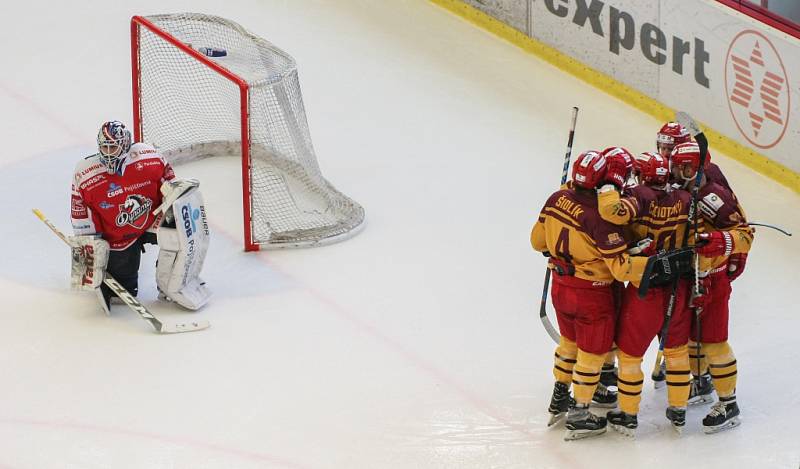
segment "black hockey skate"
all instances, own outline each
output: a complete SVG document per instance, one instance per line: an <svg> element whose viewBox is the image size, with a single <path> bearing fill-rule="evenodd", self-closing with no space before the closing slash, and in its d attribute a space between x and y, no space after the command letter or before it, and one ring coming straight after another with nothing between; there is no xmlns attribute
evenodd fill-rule
<svg viewBox="0 0 800 469"><path fill-rule="evenodd" d="M564 438L567 441L581 439L605 433L607 422L605 417L596 416L589 411L588 405L577 405L573 408L569 410L566 423L566 432Z"/></svg>
<svg viewBox="0 0 800 469"><path fill-rule="evenodd" d="M566 383L556 382L554 386L553 392L548 410L551 416L548 422L548 427L549 427L555 424L575 405L575 401L569 393L569 388Z"/></svg>
<svg viewBox="0 0 800 469"><path fill-rule="evenodd" d="M613 387L617 387L617 371L616 367L612 364L604 364L601 371L600 379L600 383L604 385L607 388Z"/></svg>
<svg viewBox="0 0 800 469"><path fill-rule="evenodd" d="M592 398L591 405L603 408L614 408L617 404L617 394L615 391L609 390L606 386L599 382Z"/></svg>
<svg viewBox="0 0 800 469"><path fill-rule="evenodd" d="M713 397L712 395L714 388L710 373L707 372L698 377L694 375L690 388L690 392L688 400L688 405L695 405L709 403L713 401Z"/></svg>
<svg viewBox="0 0 800 469"><path fill-rule="evenodd" d="M638 419L636 414L629 414L619 410L612 410L607 413L606 417L612 429L628 437L633 437L636 429L638 426Z"/></svg>
<svg viewBox="0 0 800 469"><path fill-rule="evenodd" d="M703 428L705 433L710 434L719 432L728 429L737 427L741 423L739 417L740 413L735 396L724 398L721 397L719 401L712 406L711 411L703 420Z"/></svg>
<svg viewBox="0 0 800 469"><path fill-rule="evenodd" d="M666 383L666 363L663 359L660 364L659 370L656 372L651 374L651 378L655 389L660 389L664 387Z"/></svg>
<svg viewBox="0 0 800 469"><path fill-rule="evenodd" d="M666 415L667 419L671 422L673 429L680 434L682 431L686 423L686 408L676 407L669 406L666 410Z"/></svg>

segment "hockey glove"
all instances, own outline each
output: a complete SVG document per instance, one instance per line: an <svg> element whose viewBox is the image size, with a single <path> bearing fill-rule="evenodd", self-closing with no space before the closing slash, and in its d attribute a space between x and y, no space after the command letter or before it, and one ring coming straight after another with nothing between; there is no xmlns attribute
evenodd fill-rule
<svg viewBox="0 0 800 469"><path fill-rule="evenodd" d="M675 250L662 253L651 257L654 262L649 284L653 286L663 286L669 284L681 276L692 271L693 267L693 252L688 248L683 250Z"/></svg>
<svg viewBox="0 0 800 469"><path fill-rule="evenodd" d="M700 284L699 288L699 292L694 293L691 299L690 308L698 310L705 310L710 303L711 299L711 278L709 276L704 278L699 279Z"/></svg>
<svg viewBox="0 0 800 469"><path fill-rule="evenodd" d="M745 268L747 257L748 255L745 253L740 253L736 254L732 254L729 259L728 268L727 274L731 282L740 276L743 272Z"/></svg>
<svg viewBox="0 0 800 469"><path fill-rule="evenodd" d="M603 181L607 183L612 184L619 190L622 189L627 178L628 171L626 161L624 156L619 154L607 157L607 169Z"/></svg>
<svg viewBox="0 0 800 469"><path fill-rule="evenodd" d="M706 257L728 256L732 253L734 246L733 238L729 232L725 231L714 231L709 233L702 233L698 235L700 241L695 249L697 253Z"/></svg>
<svg viewBox="0 0 800 469"><path fill-rule="evenodd" d="M644 256L649 257L656 254L656 249L655 244L651 238L644 238L640 240L634 245L626 250L629 255L640 255Z"/></svg>

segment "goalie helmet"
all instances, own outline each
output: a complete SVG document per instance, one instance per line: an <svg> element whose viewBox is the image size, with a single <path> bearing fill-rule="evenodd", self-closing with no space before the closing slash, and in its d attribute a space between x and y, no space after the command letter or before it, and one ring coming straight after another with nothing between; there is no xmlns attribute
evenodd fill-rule
<svg viewBox="0 0 800 469"><path fill-rule="evenodd" d="M700 155L698 143L691 142L677 145L671 152L670 161L673 174L677 178L687 181L694 178L700 166ZM706 153L703 166L705 172L710 163L710 154Z"/></svg>
<svg viewBox="0 0 800 469"><path fill-rule="evenodd" d="M607 162L605 156L599 152L591 150L582 153L577 157L573 165L572 172L572 181L575 186L586 189L595 189L602 180L607 169Z"/></svg>
<svg viewBox="0 0 800 469"><path fill-rule="evenodd" d="M118 121L110 121L103 123L98 133L97 140L100 158L106 166L109 173L113 173L117 171L119 163L131 147L131 133L126 128L124 124Z"/></svg>
<svg viewBox="0 0 800 469"><path fill-rule="evenodd" d="M662 156L669 156L669 154L676 145L691 142L691 137L687 129L677 122L669 122L664 124L658 132L656 143L660 154L663 147L667 153L666 155L662 153Z"/></svg>
<svg viewBox="0 0 800 469"><path fill-rule="evenodd" d="M669 161L659 154L651 152L645 152L636 156L634 160L634 170L637 175L639 182L642 184L657 186L661 186L667 183L669 178Z"/></svg>

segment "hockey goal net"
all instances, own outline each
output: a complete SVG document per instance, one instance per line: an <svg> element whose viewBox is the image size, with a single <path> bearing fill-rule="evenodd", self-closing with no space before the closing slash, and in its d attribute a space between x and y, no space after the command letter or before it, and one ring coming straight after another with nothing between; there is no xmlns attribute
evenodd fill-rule
<svg viewBox="0 0 800 469"><path fill-rule="evenodd" d="M153 144L173 164L213 156L233 156L241 159L245 249L310 246L335 242L355 233L363 224L364 212L361 206L334 188L321 174L312 144L299 84L297 68L293 58L265 40L250 33L234 22L219 17L201 14L183 13L131 18L131 33L135 140Z"/></svg>

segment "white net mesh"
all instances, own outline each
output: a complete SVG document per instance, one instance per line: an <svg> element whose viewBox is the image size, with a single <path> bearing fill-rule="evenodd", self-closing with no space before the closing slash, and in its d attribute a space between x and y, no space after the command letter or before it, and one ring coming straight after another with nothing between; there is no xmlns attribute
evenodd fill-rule
<svg viewBox="0 0 800 469"><path fill-rule="evenodd" d="M235 23L215 16L186 13L145 17L161 30L197 50L206 47L225 50L226 56L210 58L249 84L249 101L245 103L249 115L250 187L245 189L245 197L250 197L251 215L250 229L253 242L264 248L312 245L336 241L354 233L363 222L364 212L361 206L334 188L321 174L313 147L303 104L295 62L290 56L266 41L251 34ZM142 25L139 29L139 86L142 141L153 144L173 163L210 156L230 155L242 157L241 97L239 86Z"/></svg>

